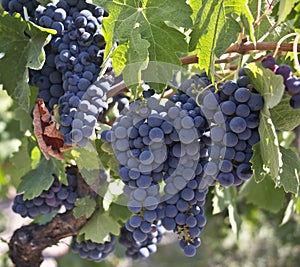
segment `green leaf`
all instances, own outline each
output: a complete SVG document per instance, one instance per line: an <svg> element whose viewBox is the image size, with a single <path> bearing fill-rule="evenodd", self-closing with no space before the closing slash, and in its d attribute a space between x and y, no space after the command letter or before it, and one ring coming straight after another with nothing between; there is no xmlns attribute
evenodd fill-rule
<svg viewBox="0 0 300 267"><path fill-rule="evenodd" d="M141 72L143 69L147 68L147 63L148 54L149 42L141 38L140 34L136 34L138 33L137 32L136 30L132 31L132 37L130 40L128 44L128 48L126 58L128 63L130 63L125 66L123 73L124 81L127 86L135 88L136 83L137 84L141 84L142 79ZM136 90L134 90L132 94L136 95ZM136 38L133 38L135 34ZM135 75L132 74L134 73Z"/></svg>
<svg viewBox="0 0 300 267"><path fill-rule="evenodd" d="M98 153L96 149L92 143L89 143L88 147L72 150L72 154L75 160L78 167L79 171L80 172L87 183L95 192L99 192L98 191L100 187L100 181L99 177L100 173L100 169L102 168L102 163L99 158Z"/></svg>
<svg viewBox="0 0 300 267"><path fill-rule="evenodd" d="M287 223L292 217L295 212L295 200L296 199L292 198L289 203L285 211L281 224L280 224L281 226Z"/></svg>
<svg viewBox="0 0 300 267"><path fill-rule="evenodd" d="M24 192L23 199L31 199L38 196L45 190L49 189L52 184L54 180L53 173L65 180L65 172L62 173L62 168L63 164L59 161L52 158L49 160L47 160L44 157L40 162L36 168L30 171L21 178L21 182L18 188L18 192Z"/></svg>
<svg viewBox="0 0 300 267"><path fill-rule="evenodd" d="M269 178L265 178L261 183L257 183L252 179L248 180L242 187L240 192L241 196L245 197L248 203L251 203L261 208L271 212L275 213L282 209L283 205L285 202L285 195L284 191L280 188L276 188L273 180Z"/></svg>
<svg viewBox="0 0 300 267"><path fill-rule="evenodd" d="M141 38L141 36L135 28L131 33L130 40L125 44L120 45L113 51L112 55L113 63L113 67L117 70L116 75L120 75L124 71L124 81L127 86L131 86L136 84L140 82L141 76L139 75L125 74L128 72L133 71L133 73L139 73L143 69L147 68L148 50L149 46L150 46L149 42ZM127 67L130 70L125 71ZM135 62L137 64L131 64ZM131 69L134 68L134 70Z"/></svg>
<svg viewBox="0 0 300 267"><path fill-rule="evenodd" d="M285 149L284 147L280 147L280 150L282 154L282 162L283 160L282 172L280 175L280 180L278 180L278 185L283 187L285 191L286 192L290 192L296 195L298 194L299 190L300 183L299 179L300 167L300 160L297 154L291 150L289 149Z"/></svg>
<svg viewBox="0 0 300 267"><path fill-rule="evenodd" d="M260 23L259 23L255 25L254 34L256 38L256 40L259 40L263 35L264 37L264 42L277 42L284 36L290 33L291 31L290 27L288 24L290 23L280 23L273 31L269 31L274 25L274 14L270 13L272 14L265 14L264 19L260 20ZM252 14L256 14L258 9L264 10L265 6L265 2L259 2L256 0L250 0L248 5ZM275 12L275 6L272 11ZM268 33L267 35L266 37L266 33Z"/></svg>
<svg viewBox="0 0 300 267"><path fill-rule="evenodd" d="M213 205L213 212L211 213L215 214L219 213L223 211L227 208L228 209L229 221L231 225L234 234L238 237L241 225L241 219L237 212L236 207L235 200L236 202L236 188L232 187L223 188L217 187L216 186L214 190Z"/></svg>
<svg viewBox="0 0 300 267"><path fill-rule="evenodd" d="M72 150L72 153L75 157L76 162L79 169L79 170L84 168L87 170L92 170L99 169L100 163L100 162L97 151L94 146L90 143L87 147L83 148L79 148L74 150L74 154Z"/></svg>
<svg viewBox="0 0 300 267"><path fill-rule="evenodd" d="M250 161L252 163L253 177L254 179L257 183L260 182L268 176L268 170L266 170L264 169L264 165L261 154L261 148L260 143L258 143L254 145L252 149L253 149L253 155Z"/></svg>
<svg viewBox="0 0 300 267"><path fill-rule="evenodd" d="M39 225L43 225L51 221L52 221L53 218L58 214L58 210L54 210L48 214L45 214L37 216L34 220L34 224L35 223Z"/></svg>
<svg viewBox="0 0 300 267"><path fill-rule="evenodd" d="M108 213L105 213L95 212L93 216L91 218L81 229L79 233L79 235L84 235L84 239L86 240L90 240L97 243L102 243L109 237L109 233L113 234L118 236L120 232L120 226L116 221L115 219L111 217Z"/></svg>
<svg viewBox="0 0 300 267"><path fill-rule="evenodd" d="M215 187L214 191L213 204L213 209L212 214L217 214L225 210L232 202L236 197L236 189L232 187L227 188Z"/></svg>
<svg viewBox="0 0 300 267"><path fill-rule="evenodd" d="M28 74L27 67L35 69L41 68L45 58L45 54L42 47L50 41L50 37L49 33L56 33L52 30L44 29L28 21L24 21L18 13L11 17L7 12L0 12L0 52L3 56L0 60L0 82L8 92L10 96L11 96L19 102L21 107L27 110L29 109L29 99L30 91L27 83L28 79Z"/></svg>
<svg viewBox="0 0 300 267"><path fill-rule="evenodd" d="M106 55L116 41L121 45L113 55L113 61L121 62L123 65L120 69L131 64L141 62L135 65L135 69L139 64L137 70L141 70L147 65L147 61L167 62L176 65L181 63L178 57L177 53L187 53L187 47L186 36L178 30L180 27L189 28L193 25L190 16L192 12L191 8L183 1L178 1L168 0L162 1L158 0L146 1L123 0L107 1L100 1L94 0L93 3L103 5L107 9L110 14L108 18L103 20L104 35L107 42ZM132 73L126 72L124 77L125 81L139 80L139 71ZM180 16L178 16L178 10L180 10ZM126 64L124 60L126 57Z"/></svg>
<svg viewBox="0 0 300 267"><path fill-rule="evenodd" d="M20 175L16 178L20 178L21 177L31 170L31 161L30 152L28 148L28 139L29 138L25 137L21 140L22 142L22 144L17 152L13 154L13 157L9 160L12 162L13 166L17 168L18 170L17 174Z"/></svg>
<svg viewBox="0 0 300 267"><path fill-rule="evenodd" d="M132 213L128 210L127 206L123 205L120 205L115 203L111 203L109 207L109 212L110 216L116 220L116 221L120 221L124 223L131 217Z"/></svg>
<svg viewBox="0 0 300 267"><path fill-rule="evenodd" d="M280 169L282 166L282 156L280 152L279 146L278 139L274 125L270 117L269 112L265 107L260 113L260 122L258 130L260 137L260 143L259 141L260 147L261 156L263 163L263 167L266 172L270 175L272 179L276 180L278 178Z"/></svg>
<svg viewBox="0 0 300 267"><path fill-rule="evenodd" d="M216 57L220 57L230 45L236 41L238 36L241 31L242 30L240 26L232 17L228 17L220 32L216 45L216 47L215 51Z"/></svg>
<svg viewBox="0 0 300 267"><path fill-rule="evenodd" d="M73 210L73 214L75 218L79 218L83 216L84 216L87 218L88 218L92 215L95 210L96 204L97 204L95 200L88 196L85 196L85 197L77 199L75 203L75 207Z"/></svg>
<svg viewBox="0 0 300 267"><path fill-rule="evenodd" d="M190 46L190 51L196 50L199 61L198 62L200 68L205 70L208 74L212 69L213 71L214 62L216 51L215 51L217 43L218 38L225 23L225 19L224 0L220 1L216 0L203 0L199 10L197 14L191 35ZM225 50L228 47L224 47Z"/></svg>
<svg viewBox="0 0 300 267"><path fill-rule="evenodd" d="M126 68L127 60L128 47L127 42L126 44L122 44L117 46L115 50L112 52L111 57L113 60L112 59L112 64L114 71L117 74L115 75L120 75L124 70L125 66Z"/></svg>
<svg viewBox="0 0 300 267"><path fill-rule="evenodd" d="M278 18L277 24L278 22L278 24L285 20L288 15L289 15L293 8L295 4L299 2L299 0L282 0L280 1L279 1Z"/></svg>
<svg viewBox="0 0 300 267"><path fill-rule="evenodd" d="M241 16L245 30L245 34L249 34L250 36L250 40L255 43L254 27L253 25L254 19L248 6L248 0L225 0L224 2L225 10L226 14L234 13L240 16Z"/></svg>
<svg viewBox="0 0 300 267"><path fill-rule="evenodd" d="M250 79L251 83L258 92L263 96L266 108L272 108L276 106L280 102L283 95L285 86L284 87L283 78L281 75L277 75L272 71L268 69L259 67L253 63L249 63L244 67L247 74Z"/></svg>
<svg viewBox="0 0 300 267"><path fill-rule="evenodd" d="M270 110L272 120L275 126L275 128L281 131L291 131L300 124L300 110L294 109L291 107L289 102L291 97L286 94L284 94L280 102L280 103Z"/></svg>
<svg viewBox="0 0 300 267"><path fill-rule="evenodd" d="M239 215L237 211L236 205L234 204L230 204L228 207L228 209L229 221L233 232L236 236L238 239L242 223L242 220Z"/></svg>
<svg viewBox="0 0 300 267"><path fill-rule="evenodd" d="M296 203L296 213L299 214L300 212L300 197L298 196Z"/></svg>

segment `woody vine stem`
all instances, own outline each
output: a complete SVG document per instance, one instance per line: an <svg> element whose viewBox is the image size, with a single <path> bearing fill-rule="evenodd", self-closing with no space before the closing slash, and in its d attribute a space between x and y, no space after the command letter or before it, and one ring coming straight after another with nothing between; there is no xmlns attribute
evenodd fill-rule
<svg viewBox="0 0 300 267"><path fill-rule="evenodd" d="M284 52L300 51L300 44L297 43L298 38L296 38L294 43L268 42L257 42L256 44L252 42L248 42L247 40L243 40L240 44L236 43L230 46L224 53L225 54L237 53L239 55L235 55L222 59L218 59L214 62L218 64L221 63L229 63L236 59L240 56L254 51L275 51L276 55L279 51ZM112 87L108 93L108 98L112 97L127 90L125 83L122 81ZM181 59L182 65L186 65L198 63L198 55L192 55L190 56L182 57ZM295 69L298 69L297 65Z"/></svg>

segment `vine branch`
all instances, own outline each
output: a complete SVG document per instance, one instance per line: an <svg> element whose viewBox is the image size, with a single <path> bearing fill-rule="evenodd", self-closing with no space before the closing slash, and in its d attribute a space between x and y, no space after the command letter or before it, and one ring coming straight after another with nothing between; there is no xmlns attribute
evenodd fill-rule
<svg viewBox="0 0 300 267"><path fill-rule="evenodd" d="M39 267L43 261L42 251L46 248L57 244L61 239L69 236L76 235L87 221L86 217L81 217L77 219L73 216L72 210L65 213L56 215L53 220L44 225L32 224L23 226L15 231L9 242L9 255L16 267ZM87 184L78 172L78 188L77 192L80 198L87 195L94 197L97 195Z"/></svg>
<svg viewBox="0 0 300 267"><path fill-rule="evenodd" d="M282 51L293 51L294 47L295 49L294 44L290 43L282 43L279 45L275 42L259 42L255 44L252 42L243 42L239 44L237 43L230 46L223 54L237 53L242 55L248 53L252 51L266 51L270 50L275 51L275 50ZM128 90L124 81L123 81L111 87L110 91L108 93L108 98L112 97ZM183 57L180 59L183 65L187 65L191 64L198 63L198 59L197 55L191 55L189 56ZM235 55L230 57L222 59L218 59L214 62L219 63L228 63L238 58L240 55ZM297 51L300 51L300 43L297 46Z"/></svg>

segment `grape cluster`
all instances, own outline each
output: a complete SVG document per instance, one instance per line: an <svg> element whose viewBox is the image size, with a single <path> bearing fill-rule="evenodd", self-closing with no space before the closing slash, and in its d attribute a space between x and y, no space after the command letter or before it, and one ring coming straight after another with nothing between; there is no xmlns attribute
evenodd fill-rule
<svg viewBox="0 0 300 267"><path fill-rule="evenodd" d="M15 13L16 12L21 14L23 18L25 18L24 13L24 8L26 8L27 13L30 19L34 18L35 11L39 4L36 0L2 0L1 4L2 4L3 9L7 11L11 14Z"/></svg>
<svg viewBox="0 0 300 267"><path fill-rule="evenodd" d="M122 180L125 184L124 193L130 197L128 208L134 215L127 221L125 226L127 231L131 232L135 242L144 242L151 231L151 225L157 221L162 219L162 226L177 233L180 239L188 248L182 247L187 255L191 256L190 250L191 246L195 248L200 245L199 234L205 223L202 206L207 192L208 183L203 179L200 161L208 156L201 154L201 136L204 131L196 130L195 123L199 128L207 126L204 119L200 114L200 109L192 117L188 115L187 111L170 101L159 103L157 99L152 96L152 91L146 91L146 101L139 100L130 105L129 112L118 118L112 127L112 131L103 131L101 136L103 141L110 143L114 151L119 164L119 173ZM160 194L160 181L164 181L164 195ZM197 103L191 98L188 102L196 109ZM185 99L190 98L186 95Z"/></svg>
<svg viewBox="0 0 300 267"><path fill-rule="evenodd" d="M126 222L125 227L134 241L139 243L144 242L151 231L151 225L160 220L165 229L176 233L180 241L180 246L187 256L195 256L197 247L201 244L199 236L206 223L203 207L209 186L217 184L224 186L238 185L252 176L250 159L252 155L252 148L259 140L258 128L259 122L259 113L264 104L263 99L254 89L244 71L240 69L238 80L225 82L215 89L205 74L196 75L184 82L178 89L179 93L172 95L169 100L158 101L151 89L143 92L144 100L140 99L130 104L129 111L118 118L109 131L103 131L101 136L102 140L111 144L119 164L119 175L125 185L124 193L130 197L128 208L134 215Z"/></svg>
<svg viewBox="0 0 300 267"><path fill-rule="evenodd" d="M120 232L119 243L124 246L126 247L126 253L125 251L126 256L131 258L135 260L149 257L149 256L157 251L157 245L161 240L163 235L164 229L161 225L161 224L162 223L158 222L156 223L151 225L151 231L147 234L147 238L144 241L140 242L136 241L134 237L132 232L126 229L126 227L122 227Z"/></svg>
<svg viewBox="0 0 300 267"><path fill-rule="evenodd" d="M77 185L77 173L75 168L71 167L66 169L66 174L68 182L68 185L61 184L56 176L54 174L54 180L52 184L48 190L44 190L40 195L32 199L28 200L24 200L23 197L24 194L19 194L14 198L14 202L12 208L14 212L19 214L23 217L27 217L34 218L39 215L52 213L50 212L54 211L58 211L63 205L66 210L71 210L74 206L74 204L79 195L76 193Z"/></svg>
<svg viewBox="0 0 300 267"><path fill-rule="evenodd" d="M71 145L86 146L88 139L94 136L94 130L98 116L108 107L106 101L106 93L110 86L105 80L103 83L96 83L102 66L104 54L105 44L104 38L101 31L103 17L109 15L100 7L87 3L83 0L60 0L56 4L52 3L47 4L46 7L38 6L36 1L30 1L12 0L10 1L3 1L3 7L9 11L20 12L22 15L23 6L32 11L30 14L32 20L37 24L43 27L53 29L57 32L52 38L49 44L45 46L46 60L41 70L30 70L30 77L29 84L38 87L39 91L37 97L43 99L49 111L53 112L55 106L58 106L58 111L60 118L60 133L64 136L64 140L67 145ZM109 73L112 69L108 62L106 72Z"/></svg>
<svg viewBox="0 0 300 267"><path fill-rule="evenodd" d="M207 153L209 159L206 161L202 161L202 165L206 179L210 176L212 181L215 179L222 186L238 185L252 176L251 163L249 162L252 156L252 146L259 141L258 127L259 123L259 112L263 105L263 99L255 90L251 84L243 69L239 71L239 77L237 81L227 81L219 86L217 91L212 87L200 94L196 79L190 79L188 84L183 84L180 90L186 92L186 94L173 95L172 101L177 101L183 95L187 95L194 99L196 99L203 115L209 125L209 131L206 126L202 139L205 146L202 154ZM180 103L183 108L184 103ZM199 130L203 130L202 126Z"/></svg>
<svg viewBox="0 0 300 267"><path fill-rule="evenodd" d="M63 96L57 93L60 119L60 132L64 135L66 144L71 145L75 143L80 146L85 146L89 138L93 136L96 122L98 115L107 107L106 100L106 92L108 88L107 84L94 84L98 77L103 60L105 44L103 36L101 32L101 27L103 16L107 15L102 8L85 3L85 1L59 1L56 6L52 4L48 4L45 10L40 14L39 21L40 25L47 27L48 21L52 23L50 27L54 28L57 32L58 37L51 42L52 50L55 53L54 62L57 72L61 74L60 80L62 87L64 91Z"/></svg>
<svg viewBox="0 0 300 267"><path fill-rule="evenodd" d="M78 254L81 258L90 260L95 262L99 262L105 259L108 255L114 251L115 247L116 236L110 234L110 240L103 243L97 243L90 240L79 242L76 241L76 236L73 237L71 248L73 252Z"/></svg>
<svg viewBox="0 0 300 267"><path fill-rule="evenodd" d="M298 77L294 77L292 74L292 69L289 65L283 64L278 66L274 57L270 56L266 56L262 61L262 67L270 69L275 72L275 74L281 75L283 78L285 87L285 91L290 95L291 95L290 102L291 107L295 109L300 109L300 80Z"/></svg>

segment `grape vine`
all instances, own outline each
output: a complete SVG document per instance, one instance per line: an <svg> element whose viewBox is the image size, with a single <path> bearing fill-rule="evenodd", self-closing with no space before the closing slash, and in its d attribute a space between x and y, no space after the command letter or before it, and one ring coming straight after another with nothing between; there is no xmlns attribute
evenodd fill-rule
<svg viewBox="0 0 300 267"><path fill-rule="evenodd" d="M282 224L288 223L300 210L299 190L300 158L295 151L299 151L300 99L300 67L297 53L300 49L298 23L300 1L294 1L292 5L282 1L255 4L251 1L238 1L233 5L227 1L144 1L104 1L66 0L50 1L2 0L0 12L0 100L7 101L0 110L7 114L0 117L0 137L8 141L8 151L0 152L0 194L12 199L11 209L18 217L33 220L28 224L14 230L9 240L0 239L7 243L9 259L18 267L39 266L43 263L43 250L59 243L62 238L70 237L66 245L71 256L94 262L128 260L146 260L174 237L181 252L187 262L201 257L201 250L209 248L205 233L214 222L213 214L220 213L225 218L223 227L231 227L237 237L242 230L240 212L245 212L246 224L260 208L269 212L284 214ZM285 39L293 37L292 43L284 43Z"/></svg>

